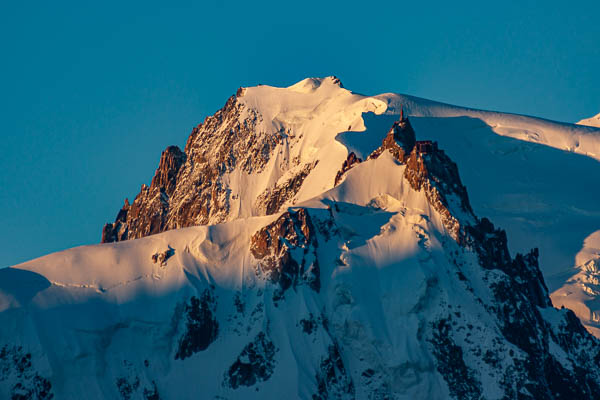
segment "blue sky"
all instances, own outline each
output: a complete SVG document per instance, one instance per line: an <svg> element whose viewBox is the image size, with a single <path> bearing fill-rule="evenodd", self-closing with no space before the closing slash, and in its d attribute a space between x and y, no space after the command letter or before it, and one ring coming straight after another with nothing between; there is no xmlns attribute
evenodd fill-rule
<svg viewBox="0 0 600 400"><path fill-rule="evenodd" d="M0 268L65 248L99 242L103 223L113 220L125 197L133 198L143 182L149 184L163 149L172 143L183 147L191 128L218 109L238 87L265 84L286 86L309 76L337 75L348 89L362 93L400 92L460 105L533 115L563 121L574 121L600 113L600 2L528 2L336 2L196 2L165 6L163 2L60 2L4 2L0 7L0 108L2 143L0 162Z"/></svg>

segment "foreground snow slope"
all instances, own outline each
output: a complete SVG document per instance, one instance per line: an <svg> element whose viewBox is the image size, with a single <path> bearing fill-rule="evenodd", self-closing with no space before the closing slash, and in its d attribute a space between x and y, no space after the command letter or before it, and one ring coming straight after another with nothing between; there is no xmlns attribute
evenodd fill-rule
<svg viewBox="0 0 600 400"><path fill-rule="evenodd" d="M129 241L74 248L0 271L0 398L66 399L311 398L475 399L526 398L594 398L600 389L600 344L584 331L569 311L552 309L537 263L537 252L513 259L508 256L504 234L473 215L453 163L441 152L419 154L414 148L404 164L389 148L349 170L339 185L287 211L269 216L248 218L217 225L180 229Z"/></svg>

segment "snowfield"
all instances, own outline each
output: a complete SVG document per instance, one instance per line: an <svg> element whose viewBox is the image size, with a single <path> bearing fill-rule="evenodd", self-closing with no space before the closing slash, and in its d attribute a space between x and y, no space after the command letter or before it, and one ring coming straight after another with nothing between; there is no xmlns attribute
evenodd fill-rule
<svg viewBox="0 0 600 400"><path fill-rule="evenodd" d="M598 114L595 116L590 118L584 119L576 123L579 125L584 125L594 127L599 127L600 129L600 114Z"/></svg>
<svg viewBox="0 0 600 400"><path fill-rule="evenodd" d="M0 399L18 395L33 399L86 399L373 398L420 399L475 398L498 399L522 394L540 398L518 371L540 354L515 339L515 331L526 331L544 346L552 370L565 376L576 367L595 373L580 354L591 354L597 343L582 332L565 335L578 342L565 346L560 335L573 329L566 310L556 310L520 294L520 274L513 278L515 298L505 298L500 289L510 273L483 266L482 256L475 247L460 243L448 226L448 217L434 205L425 189L417 190L406 179L406 167L385 150L378 158L366 159L379 147L403 107L419 140L434 140L457 165L475 215L460 207L460 200L448 195L448 212L463 226L477 227L483 216L507 232L510 257L539 247L539 265L547 285L532 283L545 298L550 292L554 306L572 309L590 332L600 337L600 134L600 129L524 116L462 108L400 94L360 95L345 89L335 77L306 79L287 88L261 86L242 89L240 122L252 118L260 135L283 135L265 164L253 173L237 168L222 175L231 200L226 214L215 214L211 224L170 230L134 240L77 247L0 270ZM298 189L275 213L266 216L259 200L290 180L306 165L312 166ZM351 151L363 161L349 169L336 187L333 180ZM561 391L545 380L553 395ZM593 389L595 375L583 386ZM535 271L529 258L523 265Z"/></svg>

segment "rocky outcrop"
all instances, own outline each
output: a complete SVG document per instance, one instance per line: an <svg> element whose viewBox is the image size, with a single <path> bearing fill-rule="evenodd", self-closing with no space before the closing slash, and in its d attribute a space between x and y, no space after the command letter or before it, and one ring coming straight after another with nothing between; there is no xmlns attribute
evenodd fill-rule
<svg viewBox="0 0 600 400"><path fill-rule="evenodd" d="M102 234L101 243L107 243L120 241L127 240L128 236L127 216L130 206L128 199L125 199L124 205L119 212L114 223L108 223L104 226Z"/></svg>
<svg viewBox="0 0 600 400"><path fill-rule="evenodd" d="M285 203L293 199L293 197L297 194L305 179L307 177L317 164L316 162L304 165L302 169L284 182L280 184L276 184L273 188L269 188L256 199L256 208L266 215L270 215L278 212Z"/></svg>
<svg viewBox="0 0 600 400"><path fill-rule="evenodd" d="M461 240L461 224L455 216L458 213L462 214L464 224L476 219L473 213L467 194L466 188L461 181L456 164L447 156L443 150L439 150L436 145L431 152L423 153L416 145L406 159L406 167L404 176L414 190L419 191L423 190L430 204L441 215L444 225L456 240Z"/></svg>
<svg viewBox="0 0 600 400"><path fill-rule="evenodd" d="M252 236L250 250L253 256L258 260L257 272L262 275L269 281L277 285L278 289L273 296L275 300L281 299L287 289L302 284L306 284L316 292L320 291L320 271L317 253L318 242L316 229L307 210L303 208L295 210L290 210L282 214L278 219L261 229Z"/></svg>
<svg viewBox="0 0 600 400"><path fill-rule="evenodd" d="M177 175L182 165L185 163L186 157L185 153L180 150L177 146L170 146L162 153L159 166L151 183L151 188L162 188L168 196L171 196L175 190L176 186L176 181Z"/></svg>
<svg viewBox="0 0 600 400"><path fill-rule="evenodd" d="M400 120L395 122L388 132L382 143L382 145L370 154L368 159L376 159L386 150L400 163L406 165L404 176L413 189L417 191L424 190L430 204L442 217L444 225L456 240L462 240L461 225L454 215L459 212L473 220L476 220L468 199L466 188L461 182L456 164L434 143L427 141L416 141L416 135L408 117L402 116ZM451 210L451 206L457 209Z"/></svg>
<svg viewBox="0 0 600 400"><path fill-rule="evenodd" d="M0 382L5 381L13 382L10 394L12 400L50 400L54 398L51 382L36 371L32 362L32 355L24 350L21 346L4 345L0 349Z"/></svg>
<svg viewBox="0 0 600 400"><path fill-rule="evenodd" d="M452 338L450 323L445 319L441 319L433 324L432 337L430 341L432 344L432 352L437 361L437 369L439 373L443 375L448 386L450 394L454 399L462 399L477 400L481 398L482 391L481 384L475 376L475 371L466 364L463 355L463 349L455 343Z"/></svg>
<svg viewBox="0 0 600 400"><path fill-rule="evenodd" d="M258 112L241 104L237 99L245 94L241 88L234 97L229 98L224 107L192 130L183 152L175 146L168 147L162 154L158 168L149 187L144 184L132 204L126 203L119 213L114 223L105 224L102 236L102 243L134 239L176 228L223 222L229 218L232 200L237 196L229 188L226 176L236 170L246 174L256 174L262 171L271 157L276 146L288 140L289 132L282 130L271 135L260 131L257 126L263 119ZM265 214L274 213L297 193L305 178L315 166L314 162L304 166L298 173L283 184L268 189L267 195L257 201L260 211ZM297 167L291 159L282 169Z"/></svg>
<svg viewBox="0 0 600 400"><path fill-rule="evenodd" d="M259 382L268 380L274 372L275 364L275 356L277 349L269 338L261 331L253 341L246 345L236 360L230 367L224 376L223 386L236 389L242 386L252 386Z"/></svg>
<svg viewBox="0 0 600 400"><path fill-rule="evenodd" d="M105 225L102 236L102 243L113 242L142 237L164 231L166 227L169 209L169 200L176 188L177 176L186 158L185 154L176 146L170 146L161 154L161 159L150 186L143 185L140 192L131 205L126 199L125 204L118 214L114 223Z"/></svg>
<svg viewBox="0 0 600 400"><path fill-rule="evenodd" d="M354 165L361 163L363 161L359 158L358 158L354 152L350 152L347 157L347 158L344 162L341 169L337 173L334 182L334 186L337 186L341 181L347 171L351 169Z"/></svg>
<svg viewBox="0 0 600 400"><path fill-rule="evenodd" d="M384 151L388 151L400 163L406 165L404 176L413 189L417 191L424 190L430 204L442 217L444 225L455 239L460 241L464 235L461 224L454 215L458 212L468 217L472 221L476 220L468 199L466 188L461 182L456 164L447 156L443 150L437 148L437 144L429 141L416 141L416 135L408 117L402 116L400 120L394 122L380 146L369 155L368 160L377 159ZM339 183L346 172L361 161L351 152L336 176L335 185ZM455 211L450 209L456 207Z"/></svg>
<svg viewBox="0 0 600 400"><path fill-rule="evenodd" d="M121 400L139 399L150 400L160 400L161 398L155 380L149 380L147 375L150 365L148 360L145 360L142 370L140 372L139 366L128 360L123 360L122 364L123 368L123 374L117 377L115 381L116 388Z"/></svg>
<svg viewBox="0 0 600 400"><path fill-rule="evenodd" d="M456 165L442 152L421 154L415 149L408 158L405 176L415 190L424 190L430 203L442 216L443 221L450 234L465 251L473 251L477 256L479 265L484 271L482 281L461 274L462 263L454 260L459 279L474 285L485 285L491 297L485 308L497 321L503 340L516 347L519 356L512 349L508 352L514 363L508 368L500 362L507 350L504 346L481 348L473 341L463 339L463 346L458 345L456 338L463 336L453 332L453 325L473 330L472 324L460 322L461 313L452 311L448 305L448 316L432 323L430 340L433 345L432 350L437 359L437 369L444 377L454 398L481 398L482 384L473 368L467 365L463 354L468 352L495 368L503 377L501 382L506 398L518 397L515 387L524 387L528 393L521 398L534 399L574 398L597 398L600 376L595 372L600 366L600 343L590 335L583 335L583 328L571 311L563 310L557 325L544 318L544 311L553 309L538 262L538 250L534 249L526 255L517 254L513 259L509 254L506 233L497 228L486 218L479 219L472 212L465 187L461 184ZM552 346L561 347L559 351L581 367L572 369L565 368L556 349L551 351ZM565 343L565 337L578 338ZM593 348L588 357L584 354Z"/></svg>
<svg viewBox="0 0 600 400"><path fill-rule="evenodd" d="M538 264L538 249L533 249L526 255L518 254L512 260L509 253L505 230L497 229L487 218L483 218L475 224L466 226L465 245L473 249L478 255L480 264L483 268L500 270L515 280L513 284L517 285L522 293L524 293L531 304L541 307L548 307L552 305L549 296L548 291Z"/></svg>
<svg viewBox="0 0 600 400"><path fill-rule="evenodd" d="M219 325L215 317L216 307L216 301L210 290L206 289L200 298L193 296L190 300L190 304L186 304L184 313L186 319L185 326L185 330L178 343L178 347L175 355L175 359L183 360L198 352L206 350L211 343L217 338Z"/></svg>
<svg viewBox="0 0 600 400"><path fill-rule="evenodd" d="M175 254L175 250L169 246L166 250L162 252L158 252L154 253L151 257L153 263L157 263L161 266L165 266L167 263L168 259L174 255Z"/></svg>
<svg viewBox="0 0 600 400"><path fill-rule="evenodd" d="M415 132L408 118L401 117L401 119L395 122L390 129L384 139L381 146L374 151L367 159L376 159L387 149L400 163L404 163L415 146L416 138Z"/></svg>
<svg viewBox="0 0 600 400"><path fill-rule="evenodd" d="M334 343L328 347L327 355L321 359L318 371L315 377L317 384L318 392L312 395L312 400L323 400L335 398L337 399L348 398L355 398L355 389L354 384L346 369L341 356L338 345Z"/></svg>

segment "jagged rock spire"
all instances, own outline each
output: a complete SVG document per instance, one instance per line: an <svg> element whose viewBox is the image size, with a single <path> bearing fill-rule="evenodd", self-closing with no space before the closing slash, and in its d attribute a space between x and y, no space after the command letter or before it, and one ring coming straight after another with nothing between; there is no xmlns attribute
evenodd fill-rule
<svg viewBox="0 0 600 400"><path fill-rule="evenodd" d="M416 140L416 136L408 118L404 119L402 109L401 111L401 119L393 124L383 141L382 145L377 149L368 157L369 159L376 158L385 150L390 150L390 151L398 161L404 163L415 146Z"/></svg>

